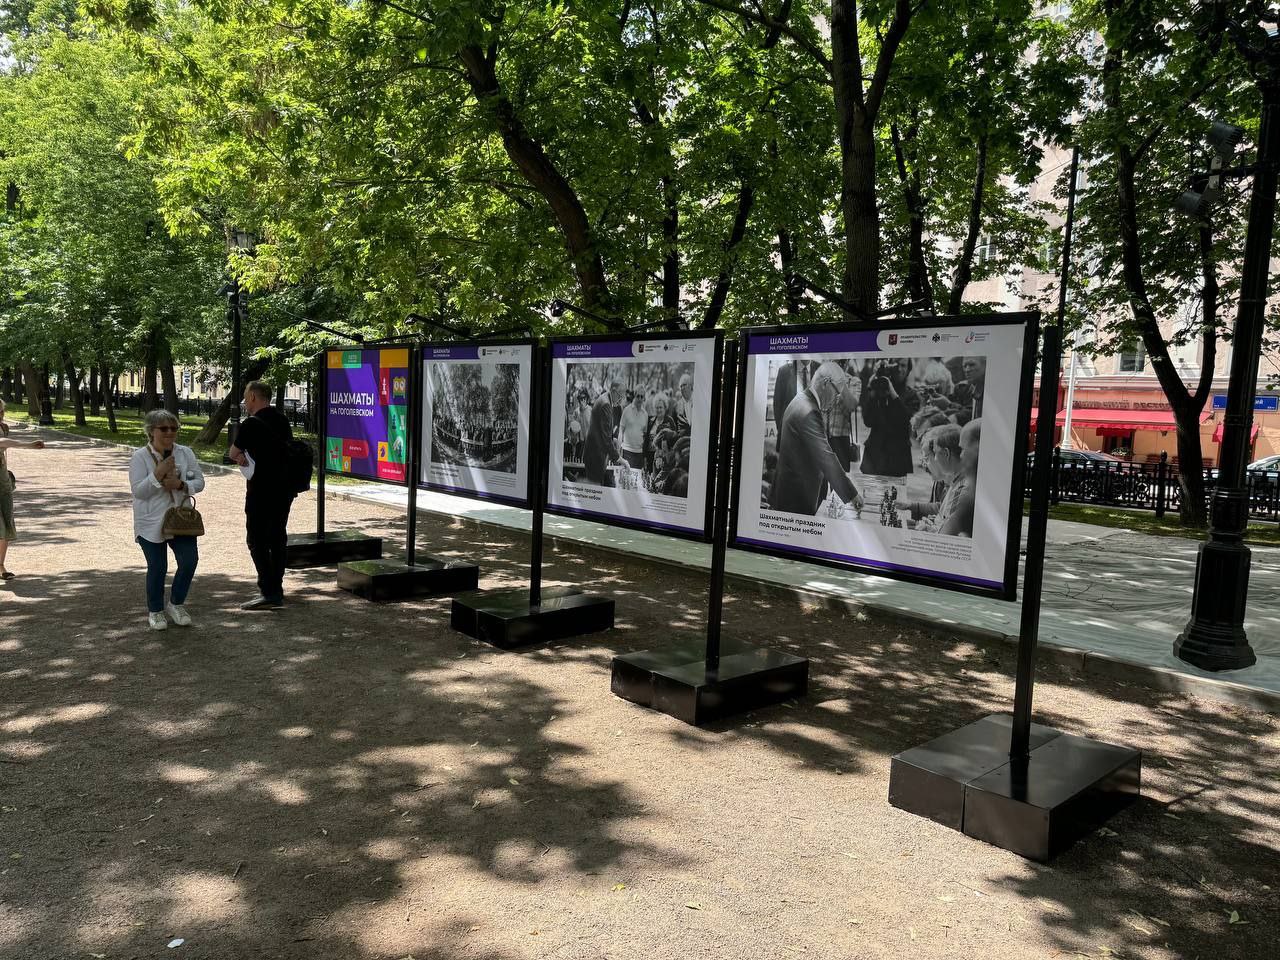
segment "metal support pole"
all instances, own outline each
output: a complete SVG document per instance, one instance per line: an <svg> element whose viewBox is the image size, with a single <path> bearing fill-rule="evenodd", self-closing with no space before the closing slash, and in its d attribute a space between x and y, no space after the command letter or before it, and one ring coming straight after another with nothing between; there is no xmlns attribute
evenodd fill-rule
<svg viewBox="0 0 1280 960"><path fill-rule="evenodd" d="M422 424L422 403L413 401L420 398L422 365L417 349L409 348L409 389L406 401L410 407L406 425L409 432L406 471L406 478L408 485L408 508L406 542L406 565L412 567L416 562L416 540L418 479L417 474L420 455Z"/></svg>
<svg viewBox="0 0 1280 960"><path fill-rule="evenodd" d="M533 392L530 414L531 422L531 447L530 456L534 479L531 526L531 550L529 588L529 602L531 609L540 606L543 553L543 518L548 486L549 452L549 395L551 360L549 347L539 344L534 350Z"/></svg>
<svg viewBox="0 0 1280 960"><path fill-rule="evenodd" d="M322 351L318 359L317 434L318 461L317 478L317 535L320 540L324 540L325 530L325 478L327 470L327 397L327 351Z"/></svg>
<svg viewBox="0 0 1280 960"><path fill-rule="evenodd" d="M1056 326L1048 326L1043 332L1041 382L1026 554L1016 675L1015 698L1010 753L1015 760L1029 756L1029 748L1034 677L1047 531L1052 450L1057 390L1060 379L1061 332Z"/></svg>
<svg viewBox="0 0 1280 960"><path fill-rule="evenodd" d="M1025 761L1030 752L1030 734L1034 687L1034 676L1038 637L1051 482L1054 464L1054 438L1058 392L1061 376L1061 356L1071 259L1079 150L1073 147L1056 325L1045 327L1042 337L1040 388L1026 555L1016 673L1014 709L1009 756L1016 761Z"/></svg>
<svg viewBox="0 0 1280 960"><path fill-rule="evenodd" d="M228 447L235 445L241 416L241 400L243 389L241 382L241 323L242 319L241 290L238 280L232 279L232 291L228 295L228 316L232 333L232 352L231 403L227 427Z"/></svg>
<svg viewBox="0 0 1280 960"><path fill-rule="evenodd" d="M1257 662L1243 626L1251 566L1251 552L1244 543L1249 507L1246 471L1265 315L1280 158L1280 61L1280 39L1268 41L1273 56L1259 85L1264 96L1241 278L1241 290L1232 342L1231 371L1220 452L1219 475L1211 500L1211 527L1208 541L1201 545L1198 556L1190 620L1173 645L1175 655L1186 662L1210 671L1241 669Z"/></svg>
<svg viewBox="0 0 1280 960"><path fill-rule="evenodd" d="M731 340L725 343L719 431L718 435L716 477L713 492L713 534L705 660L708 679L716 679L720 664L720 647L726 552L727 547L730 483L733 455L733 424L735 391L737 380L737 341Z"/></svg>

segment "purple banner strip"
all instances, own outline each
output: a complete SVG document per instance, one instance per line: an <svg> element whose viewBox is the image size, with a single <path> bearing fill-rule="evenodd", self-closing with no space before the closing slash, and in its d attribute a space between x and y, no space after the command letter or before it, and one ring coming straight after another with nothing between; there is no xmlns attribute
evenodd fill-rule
<svg viewBox="0 0 1280 960"><path fill-rule="evenodd" d="M552 358L586 359L609 358L629 358L634 356L633 346L634 340L626 339L624 340L611 340L553 343L552 348Z"/></svg>
<svg viewBox="0 0 1280 960"><path fill-rule="evenodd" d="M473 360L478 359L478 346L456 345L454 346L432 347L424 348L423 353L424 359L433 360Z"/></svg>
<svg viewBox="0 0 1280 960"><path fill-rule="evenodd" d="M935 579L952 581L990 588L1001 589L1005 585L1000 581L992 581L955 574L950 574L926 568L920 568L863 558L857 558L831 552L738 536L734 541L782 552L819 557L865 567L888 570L894 570Z"/></svg>
<svg viewBox="0 0 1280 960"><path fill-rule="evenodd" d="M781 333L752 335L748 337L747 354L752 355L766 354L859 353L872 353L879 352L877 341L880 330L861 330L857 331L800 333L793 334Z"/></svg>

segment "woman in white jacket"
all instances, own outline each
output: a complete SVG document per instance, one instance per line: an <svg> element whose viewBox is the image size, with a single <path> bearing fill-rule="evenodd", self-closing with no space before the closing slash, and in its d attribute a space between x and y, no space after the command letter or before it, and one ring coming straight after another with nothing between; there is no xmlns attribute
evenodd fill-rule
<svg viewBox="0 0 1280 960"><path fill-rule="evenodd" d="M145 417L144 427L149 443L132 454L129 476L133 499L134 533L147 561L146 589L149 627L154 630L167 629L166 613L177 626L190 626L192 621L184 605L198 562L197 538L190 536L165 537L162 531L164 514L170 507L182 504L186 498L203 490L205 481L198 461L190 448L175 443L178 419L166 410L154 410ZM177 565L168 603L164 599L168 549L173 550Z"/></svg>

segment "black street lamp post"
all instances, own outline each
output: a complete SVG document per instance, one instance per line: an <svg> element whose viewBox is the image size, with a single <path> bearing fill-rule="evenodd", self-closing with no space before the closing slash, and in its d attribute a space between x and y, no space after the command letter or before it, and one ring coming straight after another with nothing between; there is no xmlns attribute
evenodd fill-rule
<svg viewBox="0 0 1280 960"><path fill-rule="evenodd" d="M1263 102L1241 277L1241 292L1232 341L1233 349L1218 478L1211 500L1209 540L1199 547L1191 616L1174 645L1174 654L1184 661L1210 671L1241 669L1257 662L1244 628L1244 621L1252 554L1244 542L1248 519L1249 497L1246 478L1250 434L1262 342L1277 191L1277 168L1280 163L1280 33L1266 33L1261 41L1241 50L1256 63Z"/></svg>
<svg viewBox="0 0 1280 960"><path fill-rule="evenodd" d="M233 273L228 294L228 318L232 334L232 352L231 403L227 427L228 447L235 445L241 418L241 400L243 392L242 375L242 326L247 317L247 291L243 290L237 277ZM253 235L245 231L229 228L227 235L228 248L233 253L252 254L255 244ZM230 462L229 457L224 456L224 462Z"/></svg>

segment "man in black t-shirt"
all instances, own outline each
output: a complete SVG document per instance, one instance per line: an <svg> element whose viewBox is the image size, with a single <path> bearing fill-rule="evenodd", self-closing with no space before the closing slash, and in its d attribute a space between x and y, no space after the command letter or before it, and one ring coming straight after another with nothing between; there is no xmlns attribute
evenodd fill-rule
<svg viewBox="0 0 1280 960"><path fill-rule="evenodd" d="M239 426L235 444L229 449L229 457L244 466L253 463L253 471L248 480L245 505L248 547L256 569L259 595L240 606L243 610L282 607L288 517L295 494L290 485L287 472L287 442L292 439L292 430L285 416L271 404L272 389L260 380L246 385L242 404L249 415Z"/></svg>

